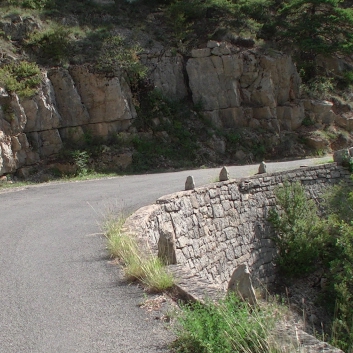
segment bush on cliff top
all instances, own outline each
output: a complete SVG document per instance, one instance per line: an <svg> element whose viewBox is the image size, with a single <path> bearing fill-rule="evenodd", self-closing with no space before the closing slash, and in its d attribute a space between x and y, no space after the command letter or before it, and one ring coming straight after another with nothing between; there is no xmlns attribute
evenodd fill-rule
<svg viewBox="0 0 353 353"><path fill-rule="evenodd" d="M13 92L17 93L20 97L29 97L34 95L39 87L41 80L41 73L39 67L35 63L31 63L26 61L22 61L5 65L0 68L0 84L3 85L8 92Z"/></svg>

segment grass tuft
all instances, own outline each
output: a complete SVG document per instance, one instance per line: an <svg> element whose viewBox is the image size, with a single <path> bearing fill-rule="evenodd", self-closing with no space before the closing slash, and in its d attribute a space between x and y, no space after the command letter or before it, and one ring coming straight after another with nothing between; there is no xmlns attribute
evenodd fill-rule
<svg viewBox="0 0 353 353"><path fill-rule="evenodd" d="M235 352L244 353L272 353L281 351L281 347L273 337L273 330L278 316L271 306L256 307L252 307L247 303L241 301L235 294L231 294L217 303L209 302L205 304L197 303L190 305L184 305L176 326L177 340L173 343L173 347L177 353L231 353Z"/></svg>
<svg viewBox="0 0 353 353"><path fill-rule="evenodd" d="M141 252L136 239L123 231L123 226L125 221L125 217L118 217L118 218L108 219L103 226L108 243L108 249L112 257L117 258L123 266L125 276L131 280L138 280L144 284L150 292L160 292L166 290L174 286L174 278L166 269L162 261L157 257L148 252L144 253Z"/></svg>

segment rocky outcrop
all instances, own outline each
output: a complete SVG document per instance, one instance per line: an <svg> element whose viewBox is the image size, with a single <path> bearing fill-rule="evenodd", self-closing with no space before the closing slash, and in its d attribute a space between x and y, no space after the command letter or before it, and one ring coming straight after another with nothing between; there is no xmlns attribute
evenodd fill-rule
<svg viewBox="0 0 353 353"><path fill-rule="evenodd" d="M150 72L149 76L154 86L163 92L167 96L171 98L180 100L185 98L188 96L188 92L184 74L184 57L177 53L173 54L170 52L163 53L165 54L145 58L144 63L150 68Z"/></svg>
<svg viewBox="0 0 353 353"><path fill-rule="evenodd" d="M267 55L254 50L240 52L232 47L216 43L214 48L201 49L192 52L193 57L187 61L186 67L194 103L200 103L208 116L217 126L225 128L232 128L248 126L254 127L273 128L278 130L279 126L289 129L296 129L304 118L304 109L299 100L299 91L300 79L290 56L277 52Z"/></svg>
<svg viewBox="0 0 353 353"><path fill-rule="evenodd" d="M335 123L348 130L353 129L353 118L350 110L338 115L334 111L333 103L300 98L300 78L290 56L274 51L265 51L258 49L241 50L237 47L223 42L209 41L206 48L192 50L189 57L166 50L156 41L150 49L145 49L141 55L141 61L149 68L148 82L171 99L184 99L190 97L207 118L217 127L223 129L236 129L240 127L270 131L278 136L284 131L292 132L301 127L304 118L309 118L310 122L321 126ZM30 98L18 98L14 93L0 92L0 104L1 158L0 175L14 172L22 166L34 164L39 160L57 154L66 141L81 141L87 134L104 138L112 134L128 130L136 116L132 93L123 73L118 77L109 77L90 71L89 66L72 66L67 69L55 68L43 73L42 85L37 94ZM225 155L227 148L226 142L222 139L212 136L206 145L218 154ZM326 149L328 142L317 135L306 137L309 147ZM25 23L24 19L15 17L9 20L10 31L20 30ZM36 27L27 25L28 31ZM241 154L239 149L237 156Z"/></svg>
<svg viewBox="0 0 353 353"><path fill-rule="evenodd" d="M87 133L97 136L106 137L110 134L126 130L136 116L136 112L132 102L132 95L130 89L123 76L110 78L105 76L89 72L86 67L73 67L70 71L63 69L53 69L48 72L43 72L42 84L36 95L30 98L20 98L14 93L9 94L2 88L0 96L0 175L14 172L20 167L37 163L41 159L57 154L63 148L63 142L70 140L78 141Z"/></svg>
<svg viewBox="0 0 353 353"><path fill-rule="evenodd" d="M0 21L0 30L4 31L5 36L9 38L13 41L20 41L28 37L28 35L36 30L40 29L40 25L31 17L23 17L17 14L7 16L7 21Z"/></svg>

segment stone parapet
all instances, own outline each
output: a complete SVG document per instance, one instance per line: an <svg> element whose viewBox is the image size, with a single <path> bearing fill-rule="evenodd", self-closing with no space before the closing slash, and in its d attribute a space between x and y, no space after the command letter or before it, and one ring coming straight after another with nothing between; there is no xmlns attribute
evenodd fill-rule
<svg viewBox="0 0 353 353"><path fill-rule="evenodd" d="M342 181L353 184L349 171L335 163L300 168L291 171L260 174L246 178L224 181L161 197L153 205L142 208L129 217L125 225L125 230L146 241L148 249L166 261L169 265L170 270L176 277L176 286L180 294L187 299L202 301L206 298L216 299L224 295L234 271L240 265L247 265L250 271L252 281L256 287L270 285L276 279L276 268L273 262L277 253L272 239L273 233L267 219L269 210L276 205L275 188L282 185L287 181L291 183L299 181L305 187L308 197L318 202L327 188ZM292 332L287 333L292 337L300 337L299 345L304 345L304 352L342 352L300 331Z"/></svg>
<svg viewBox="0 0 353 353"><path fill-rule="evenodd" d="M318 201L324 189L343 180L350 182L350 174L345 168L332 164L296 169L289 172L281 172L257 175L247 178L225 181L187 191L176 193L159 198L153 208L153 212L148 216L144 214L144 237L148 239L151 245L167 263L182 265L194 274L225 290L235 268L242 264L247 264L250 268L253 282L258 286L270 284L275 278L274 258L276 254L276 249L272 240L272 230L267 221L268 212L275 204L275 198L274 189L286 181L291 182L299 181L304 185L309 197ZM144 209L131 216L136 218Z"/></svg>

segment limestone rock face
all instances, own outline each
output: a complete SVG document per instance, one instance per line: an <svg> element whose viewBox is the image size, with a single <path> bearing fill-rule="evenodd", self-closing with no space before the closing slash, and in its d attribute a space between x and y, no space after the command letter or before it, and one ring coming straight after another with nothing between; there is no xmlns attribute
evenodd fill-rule
<svg viewBox="0 0 353 353"><path fill-rule="evenodd" d="M241 57L236 54L231 56L213 56L189 59L187 63L186 68L188 74L190 87L192 92L194 104L202 103L203 110L209 111L240 106L241 101L240 96L239 84L238 80L242 71L242 66L243 62Z"/></svg>
<svg viewBox="0 0 353 353"><path fill-rule="evenodd" d="M86 67L75 67L70 71L63 69L51 69L49 73L43 72L42 85L36 94L29 98L20 98L14 93L9 94L0 86L0 159L0 175L11 173L22 167L32 165L38 162L40 158L45 158L58 153L63 146L63 140L80 141L87 131L93 135L105 137L112 133L126 130L136 116L136 112L132 102L132 97L130 89L123 76L110 78L89 72Z"/></svg>
<svg viewBox="0 0 353 353"><path fill-rule="evenodd" d="M268 130L280 134L284 131L294 131L300 128L305 117L318 124L327 125L334 123L347 130L353 130L353 111L347 110L339 115L331 102L307 99L300 99L300 78L290 56L274 51L266 51L254 48L242 50L226 42L209 41L206 48L193 49L188 57L166 50L160 43L154 42L154 46L141 52L141 62L148 67L148 82L169 98L176 100L186 99L191 94L194 103L200 106L204 116L220 129L236 129L241 127ZM73 66L68 69L54 68L42 73L42 86L32 98L18 98L15 93L8 93L0 86L0 109L1 159L0 176L5 173L11 173L22 167L33 165L41 158L45 158L58 153L66 141L82 141L86 133L104 138L112 134L128 130L136 116L131 90L123 73L115 77L110 77L90 71L89 66ZM1 29L14 40L21 40L40 25L32 19L14 15L0 25ZM214 152L224 155L227 151L226 139L213 136L205 145ZM308 138L308 144L314 148L327 148L327 141L315 136ZM134 34L129 30L120 29L131 39ZM144 39L146 49L151 39L146 35ZM153 124L160 125L160 119L153 119ZM238 151L238 159L246 158Z"/></svg>
<svg viewBox="0 0 353 353"><path fill-rule="evenodd" d="M150 78L153 83L155 87L162 91L164 95L172 99L181 99L185 98L188 94L183 71L183 57L179 54L173 55L170 53L166 53L165 55L151 58L148 62L147 65L151 67L151 71Z"/></svg>
<svg viewBox="0 0 353 353"><path fill-rule="evenodd" d="M23 107L24 113L27 119L26 125L24 129L25 132L41 131L45 130L49 130L54 128L58 128L62 122L61 117L57 109L55 97L55 93L52 84L48 78L47 73L43 73L43 79L44 83L41 90L32 98L26 98L21 100L21 106Z"/></svg>
<svg viewBox="0 0 353 353"><path fill-rule="evenodd" d="M69 127L89 124L90 118L87 109L83 103L72 78L68 71L64 69L53 69L48 74L50 81L53 86L53 90L55 95L56 105L61 117L61 126Z"/></svg>
<svg viewBox="0 0 353 353"><path fill-rule="evenodd" d="M132 102L132 97L130 89L128 85L123 77L116 77L110 78L89 72L85 67L79 66L71 69L70 72L72 76L83 104L87 109L90 118L89 123L95 123L121 121L121 122L128 121L136 117L136 112Z"/></svg>
<svg viewBox="0 0 353 353"><path fill-rule="evenodd" d="M215 125L222 128L249 127L260 127L274 129L282 128L297 129L304 118L304 107L298 102L299 96L300 78L290 56L277 52L266 54L254 50L250 50L239 53L231 53L231 50L218 52L214 52L217 46L207 55L201 55L201 50L192 53L192 57L187 61L186 68L193 100L195 104L201 103L203 111Z"/></svg>

